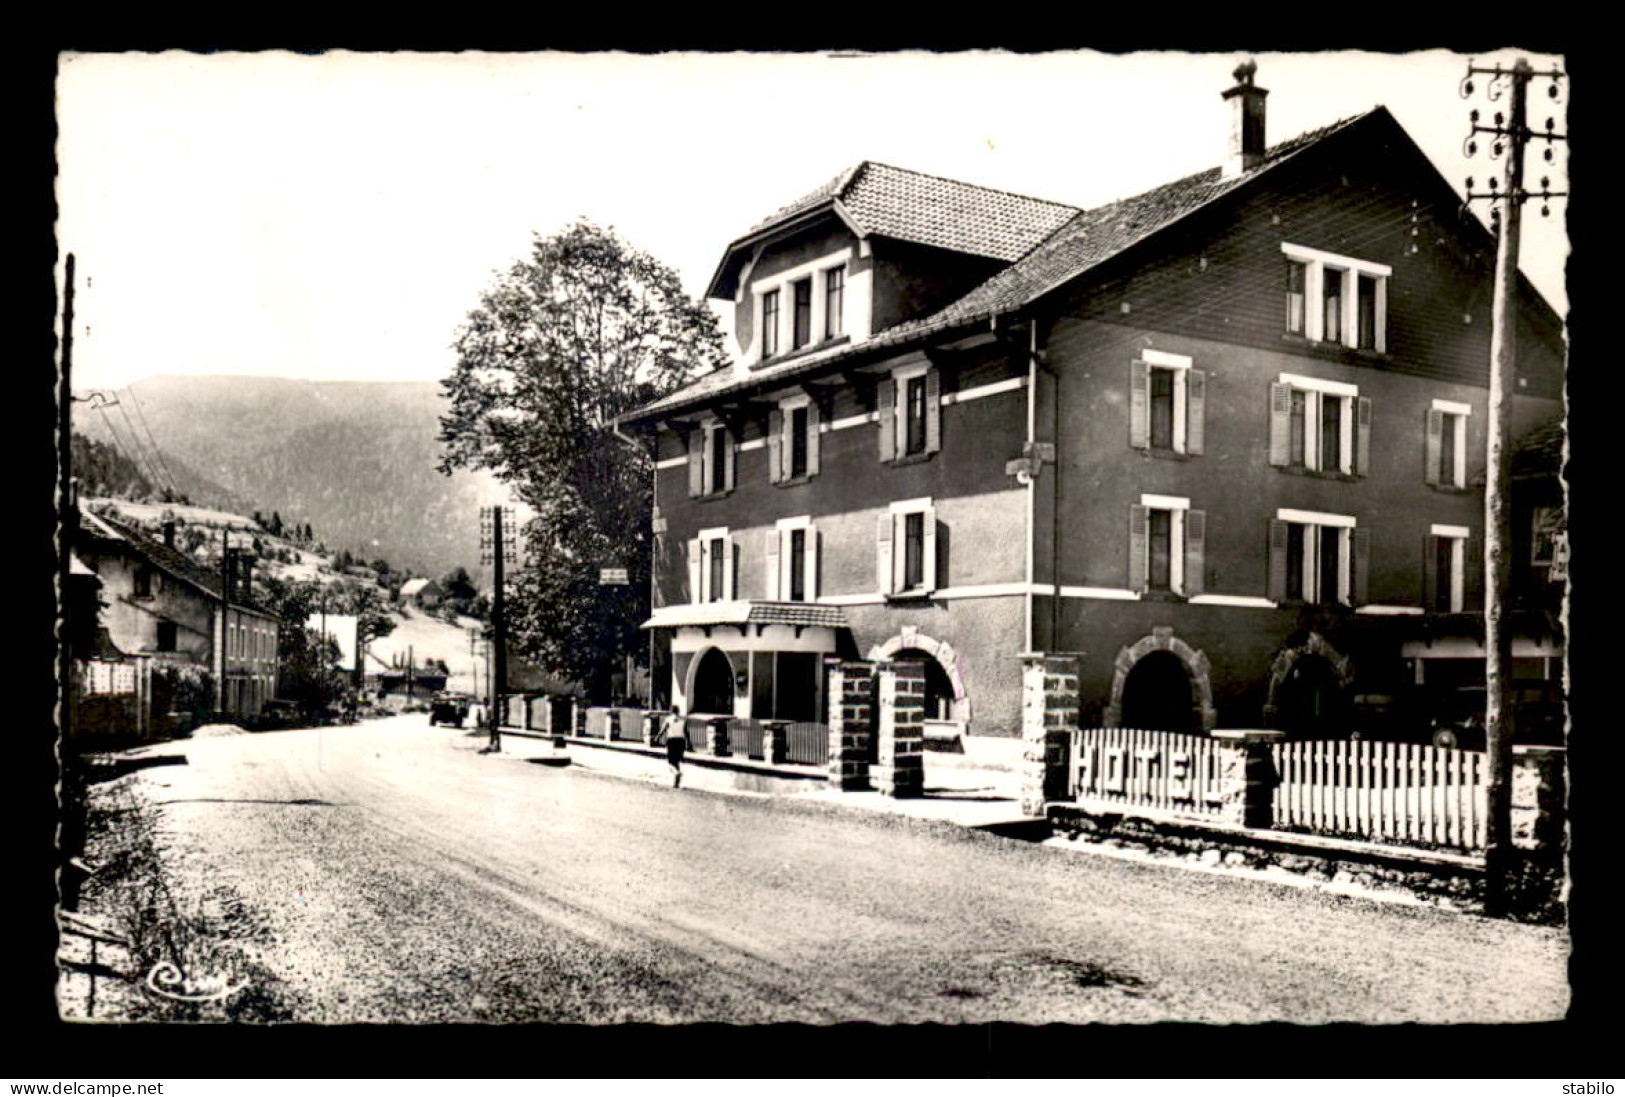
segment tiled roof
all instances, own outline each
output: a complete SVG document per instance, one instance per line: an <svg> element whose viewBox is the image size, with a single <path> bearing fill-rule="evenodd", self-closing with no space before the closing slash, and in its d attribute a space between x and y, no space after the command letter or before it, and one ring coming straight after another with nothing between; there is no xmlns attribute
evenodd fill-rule
<svg viewBox="0 0 1625 1097"><path fill-rule="evenodd" d="M865 233L1011 262L1019 258L1079 211L1076 207L903 169L866 160L756 225L747 237L832 199L838 199L845 211Z"/></svg>
<svg viewBox="0 0 1625 1097"><path fill-rule="evenodd" d="M897 325L896 332L927 331L1020 307L1124 251L1176 221L1256 179L1263 172L1374 111L1299 136L1271 148L1258 168L1227 179L1214 167L1132 197L1079 213L1023 258L934 315Z"/></svg>
<svg viewBox="0 0 1625 1097"><path fill-rule="evenodd" d="M1268 171L1336 133L1374 116L1389 117L1381 106L1272 146L1257 167L1227 179L1217 166L1135 196L1084 211L1048 204L1071 212L1061 223L1011 264L956 301L930 315L900 323L858 343L846 344L740 374L728 366L703 376L686 387L623 418L626 423L647 420L663 412L700 403L733 390L788 380L841 360L920 341L937 333L964 328L1026 305L1227 194L1254 183ZM926 180L933 178L865 162L865 166L883 169L875 186L878 191L898 184L885 173L898 173ZM787 211L816 204L810 195ZM850 178L844 189L855 192L861 189ZM914 193L925 195L930 189L923 182ZM839 179L814 194L826 192L840 184Z"/></svg>
<svg viewBox="0 0 1625 1097"><path fill-rule="evenodd" d="M189 556L145 535L138 529L107 517L85 512L81 516L82 523L103 539L127 542L136 553L161 569L212 599L221 599L222 576L213 569L201 566ZM232 607L271 615L271 611L252 602L234 599Z"/></svg>
<svg viewBox="0 0 1625 1097"><path fill-rule="evenodd" d="M693 604L684 604L655 608L652 617L643 623L642 628L672 628L685 626L694 627L717 625L774 624L836 628L846 628L844 612L840 607L810 603L749 601L728 601Z"/></svg>

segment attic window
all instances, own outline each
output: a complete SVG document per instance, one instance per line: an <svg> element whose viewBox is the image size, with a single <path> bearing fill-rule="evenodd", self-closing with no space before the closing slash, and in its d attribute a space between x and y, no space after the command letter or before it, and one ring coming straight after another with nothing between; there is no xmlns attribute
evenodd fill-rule
<svg viewBox="0 0 1625 1097"><path fill-rule="evenodd" d="M1350 258L1290 243L1280 245L1287 259L1285 330L1308 340L1382 352L1386 351L1386 288L1392 269L1384 264Z"/></svg>

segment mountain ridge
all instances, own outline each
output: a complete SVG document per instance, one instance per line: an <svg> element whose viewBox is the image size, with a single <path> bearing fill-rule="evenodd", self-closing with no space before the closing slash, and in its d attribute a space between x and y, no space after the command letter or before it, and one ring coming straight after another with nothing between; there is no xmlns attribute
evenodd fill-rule
<svg viewBox="0 0 1625 1097"><path fill-rule="evenodd" d="M161 455L152 465L167 466L176 488L199 502L241 507L246 499L267 513L275 509L289 522L310 522L334 550L346 549L365 559L381 556L398 565L436 576L461 565L473 571L478 558L478 508L507 494L492 473L481 471L440 474L439 416L446 410L439 381L357 381L158 373L118 390L120 400L133 393L140 422ZM130 431L109 418L77 409L76 428L88 437L121 445L120 435ZM138 434L137 452L149 442Z"/></svg>

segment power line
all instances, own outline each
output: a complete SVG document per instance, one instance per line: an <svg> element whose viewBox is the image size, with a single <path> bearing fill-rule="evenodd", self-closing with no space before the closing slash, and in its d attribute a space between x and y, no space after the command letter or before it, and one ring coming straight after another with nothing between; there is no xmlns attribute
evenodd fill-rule
<svg viewBox="0 0 1625 1097"><path fill-rule="evenodd" d="M133 386L129 386L125 390L131 398L137 409L138 414L153 450L163 467L166 475L166 485L172 495L178 493L175 481L162 450L158 447L145 417L142 405L134 390Z"/></svg>

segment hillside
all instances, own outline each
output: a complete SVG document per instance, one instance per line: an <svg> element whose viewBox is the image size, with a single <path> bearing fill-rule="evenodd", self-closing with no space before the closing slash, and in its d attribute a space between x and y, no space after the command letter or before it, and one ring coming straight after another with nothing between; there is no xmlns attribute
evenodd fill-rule
<svg viewBox="0 0 1625 1097"><path fill-rule="evenodd" d="M195 503L242 511L249 501L263 512L277 511L288 523L311 523L332 550L346 549L367 560L381 555L395 565L435 576L460 565L474 569L478 562L477 507L499 495L499 486L489 474L460 473L447 477L439 473L438 418L444 407L437 382L320 382L278 378L159 375L133 384L142 417L179 489ZM102 417L81 411L77 428L93 441L118 442Z"/></svg>

